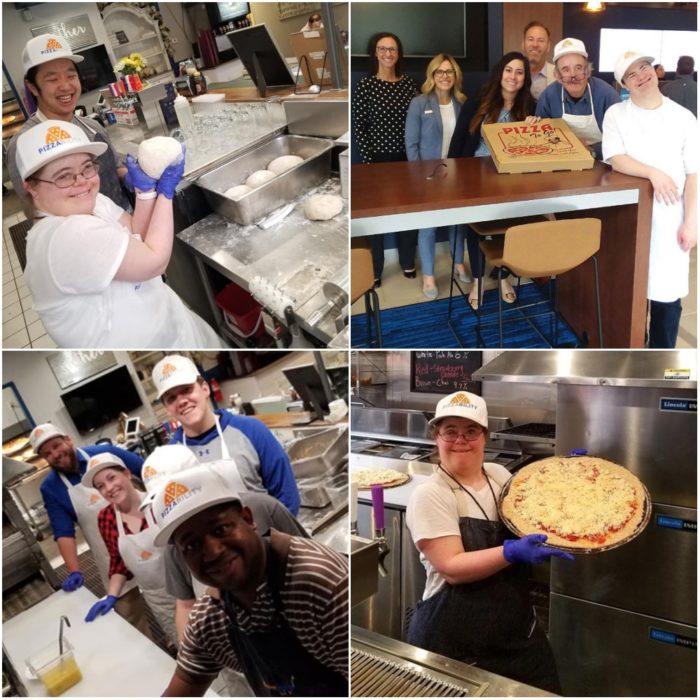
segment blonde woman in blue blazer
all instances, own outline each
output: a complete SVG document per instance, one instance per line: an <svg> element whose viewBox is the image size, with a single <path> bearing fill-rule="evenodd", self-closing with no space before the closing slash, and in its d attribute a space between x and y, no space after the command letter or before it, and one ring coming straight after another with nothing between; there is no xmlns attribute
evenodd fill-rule
<svg viewBox="0 0 700 700"><path fill-rule="evenodd" d="M428 159L438 159L446 157L459 113L466 96L461 92L462 72L455 59L441 52L431 60L426 71L426 79L421 88L421 94L413 98L408 109L405 132L406 153L409 161ZM435 299L439 294L434 274L436 228L419 229L418 242L423 278L423 294L430 299ZM460 235L457 242L462 251L456 250L455 261L464 259L463 240ZM456 266L461 281L469 282L463 263ZM454 231L451 226L449 240L453 241Z"/></svg>

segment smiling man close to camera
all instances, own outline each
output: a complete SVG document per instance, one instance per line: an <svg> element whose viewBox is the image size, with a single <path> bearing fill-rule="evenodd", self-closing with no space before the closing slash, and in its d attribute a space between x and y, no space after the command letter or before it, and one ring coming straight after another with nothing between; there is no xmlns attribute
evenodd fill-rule
<svg viewBox="0 0 700 700"><path fill-rule="evenodd" d="M603 119L608 107L621 101L620 97L614 89L602 80L592 76L592 69L584 43L576 38L566 38L556 44L553 55L556 82L548 86L540 95L535 112L536 116L547 118L562 118L581 141L594 151L596 159L602 158L601 144Z"/></svg>

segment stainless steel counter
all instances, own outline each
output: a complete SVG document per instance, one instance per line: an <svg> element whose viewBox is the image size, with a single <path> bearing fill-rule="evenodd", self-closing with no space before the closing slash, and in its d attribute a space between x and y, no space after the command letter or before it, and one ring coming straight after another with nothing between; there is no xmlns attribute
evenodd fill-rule
<svg viewBox="0 0 700 700"><path fill-rule="evenodd" d="M351 693L353 697L385 695L456 696L510 697L536 696L541 697L553 697L551 693L430 652L353 625L351 629L352 679ZM368 659L373 660L373 668L368 673L365 667ZM397 690L401 685L401 692L392 692L392 686ZM378 682L372 683L373 672Z"/></svg>
<svg viewBox="0 0 700 700"><path fill-rule="evenodd" d="M217 214L211 214L178 234L178 239L189 246L203 265L213 268L230 280L248 290L251 280L258 276L274 287L281 290L293 300L293 309L298 321L303 329L326 344L337 334L333 314L328 314L313 326L310 321L328 303L323 291L323 283L336 281L347 275L347 209L330 221L309 221L304 214L303 201L311 194L340 194L340 183L338 178L330 178L325 183L295 200L292 212L280 222L264 230L255 225L243 226L232 222ZM214 315L223 323L220 313L214 304ZM206 287L212 287L206 277L206 270L202 270Z"/></svg>

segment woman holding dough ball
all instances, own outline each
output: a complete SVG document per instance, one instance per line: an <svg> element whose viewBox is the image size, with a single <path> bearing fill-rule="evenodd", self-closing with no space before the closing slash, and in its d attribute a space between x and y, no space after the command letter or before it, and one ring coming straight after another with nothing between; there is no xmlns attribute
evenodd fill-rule
<svg viewBox="0 0 700 700"><path fill-rule="evenodd" d="M149 176L131 156L127 157L127 179L136 190L136 206L132 216L99 193L99 167L95 160L107 147L105 143L89 141L82 130L67 122L47 120L20 134L17 144L17 165L25 187L32 199L34 224L27 237L27 264L24 274L33 297L34 306L49 334L59 347L80 348L189 348L222 347L221 340L203 320L186 308L182 301L161 279L170 259L174 234L172 199L184 172L184 152L164 168L157 178Z"/></svg>

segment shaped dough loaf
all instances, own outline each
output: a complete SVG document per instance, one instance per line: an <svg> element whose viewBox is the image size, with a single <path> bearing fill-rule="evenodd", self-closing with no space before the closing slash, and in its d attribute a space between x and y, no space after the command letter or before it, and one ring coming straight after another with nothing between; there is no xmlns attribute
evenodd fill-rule
<svg viewBox="0 0 700 700"><path fill-rule="evenodd" d="M255 188L259 187L273 179L278 175L270 170L259 170L252 173L245 182L248 187Z"/></svg>
<svg viewBox="0 0 700 700"><path fill-rule="evenodd" d="M308 219L313 220L328 220L334 217L342 211L343 207L343 201L341 197L337 195L323 194L315 194L307 198L304 202L304 210Z"/></svg>
<svg viewBox="0 0 700 700"><path fill-rule="evenodd" d="M295 167L304 161L302 157L295 155L286 155L273 159L268 165L268 169L278 175L279 175Z"/></svg>
<svg viewBox="0 0 700 700"><path fill-rule="evenodd" d="M138 151L138 162L142 170L151 178L158 180L165 169L170 165L178 161L182 155L181 143L172 137L158 136L144 140L139 146Z"/></svg>
<svg viewBox="0 0 700 700"><path fill-rule="evenodd" d="M252 191L252 188L247 185L243 184L244 185L237 185L230 188L224 192L224 196L228 197L234 200L238 200L248 193Z"/></svg>

